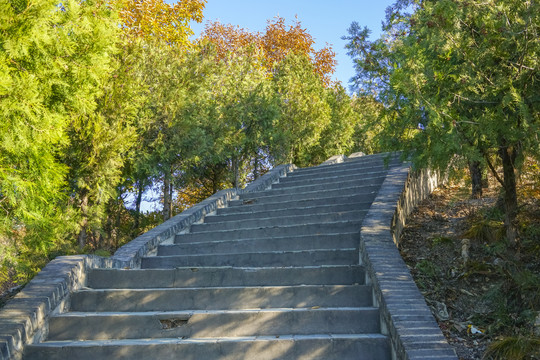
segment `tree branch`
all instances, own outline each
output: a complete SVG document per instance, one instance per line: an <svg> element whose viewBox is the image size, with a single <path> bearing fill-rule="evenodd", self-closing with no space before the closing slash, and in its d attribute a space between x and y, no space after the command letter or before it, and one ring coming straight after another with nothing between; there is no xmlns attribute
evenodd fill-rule
<svg viewBox="0 0 540 360"><path fill-rule="evenodd" d="M492 173L499 183L504 187L504 183L503 179L501 179L493 165L490 160L488 154L487 154L482 150L481 150L483 154L485 160Z"/></svg>

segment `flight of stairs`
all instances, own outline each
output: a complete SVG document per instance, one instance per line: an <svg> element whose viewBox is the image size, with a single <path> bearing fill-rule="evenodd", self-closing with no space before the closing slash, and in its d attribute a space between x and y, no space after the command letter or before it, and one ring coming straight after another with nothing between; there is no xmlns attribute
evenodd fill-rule
<svg viewBox="0 0 540 360"><path fill-rule="evenodd" d="M159 245L157 254L143 258L141 269L94 269L88 275L88 287L72 294L69 312L51 316L46 341L26 346L24 359L209 359L319 359L330 360L367 359L391 359L390 341L381 331L379 309L374 306L371 287L365 284L364 270L359 264L359 228L387 173L381 154L352 159L343 163L296 170L281 179L268 190L256 193L244 193L201 223L192 225L189 232L176 235L173 243ZM398 165L397 159L392 159L389 166Z"/></svg>

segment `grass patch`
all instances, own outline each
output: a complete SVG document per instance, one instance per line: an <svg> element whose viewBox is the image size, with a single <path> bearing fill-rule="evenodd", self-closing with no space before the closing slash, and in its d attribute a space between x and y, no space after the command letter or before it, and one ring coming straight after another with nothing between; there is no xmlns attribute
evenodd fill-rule
<svg viewBox="0 0 540 360"><path fill-rule="evenodd" d="M484 356L484 359L503 360L515 360L536 359L540 359L540 338L536 337L524 337L520 336L518 337L507 337L496 341L490 344Z"/></svg>

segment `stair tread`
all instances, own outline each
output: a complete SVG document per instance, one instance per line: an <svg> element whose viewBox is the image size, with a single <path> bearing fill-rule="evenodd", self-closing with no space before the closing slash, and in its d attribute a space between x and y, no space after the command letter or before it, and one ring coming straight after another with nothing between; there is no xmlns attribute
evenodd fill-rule
<svg viewBox="0 0 540 360"><path fill-rule="evenodd" d="M348 284L343 285L341 284L337 285L315 284L317 285L310 284L300 285L270 285L260 286L256 285L242 286L222 286L200 287L199 286L193 287L171 288L156 288L134 289L102 289L82 288L75 293L90 292L127 292L125 291L134 292L144 292L160 290L161 291L182 291L205 290L219 290L242 289L271 289L308 288L333 288L356 287L369 287L370 285L353 284L347 285Z"/></svg>
<svg viewBox="0 0 540 360"><path fill-rule="evenodd" d="M288 196L289 197L296 195L319 195L321 194L321 190L306 191L300 192L296 194L273 194L269 192L273 190L266 190L264 191L247 193L243 194L242 199L232 201L245 201L253 199L265 198L282 197ZM379 189L381 184L370 184L364 185L350 186L342 188L336 189L330 189L326 192L354 192L354 194L365 194L372 193L374 189ZM361 189L366 191L358 191ZM318 196L315 198L319 198ZM327 196L330 198L331 196ZM355 190L352 189L359 189Z"/></svg>
<svg viewBox="0 0 540 360"><path fill-rule="evenodd" d="M93 316L97 317L124 316L170 316L172 315L183 316L181 315L190 316L202 314L204 315L211 314L236 314L257 313L290 312L295 312L299 313L304 312L332 312L369 311L379 308L372 306L364 306L362 307L321 307L289 308L291 307L281 308L227 309L199 310L164 311L142 311L138 312L130 311L123 312L117 311L99 312L91 311L87 312L81 311L75 311L53 315L53 317L84 317Z"/></svg>
<svg viewBox="0 0 540 360"><path fill-rule="evenodd" d="M277 225L273 225L259 226L248 228L242 228L241 230L245 231L254 230L264 229L283 228L290 228L304 226L310 226L316 224L321 224L320 222L315 222L311 223L297 224ZM324 223L321 225L330 225L351 224L360 224L362 221L348 220L337 220ZM177 234L177 236L186 235L197 234L227 232L234 232L239 230L237 229L227 229L225 230L199 231L195 233Z"/></svg>
<svg viewBox="0 0 540 360"><path fill-rule="evenodd" d="M234 240L215 240L207 242L209 243L218 243L237 242L241 243L245 241L266 241L284 239L306 238L319 237L326 237L341 236L339 235L345 236L358 235L358 232L354 231L349 231L347 232L342 232L318 234L302 235L281 236L277 236L262 238L245 238ZM200 242L180 242L182 243L164 244L158 246L173 246L186 245L184 246L200 244ZM180 234L176 236L184 235L185 234Z"/></svg>
<svg viewBox="0 0 540 360"><path fill-rule="evenodd" d="M347 215L357 213L367 212L367 209L356 209L352 210L348 210L327 212L324 213L308 214L285 215L279 216L258 217L251 219L226 219L226 217L232 215L212 215L212 217L221 217L226 221L218 221L206 223L198 224L196 225L210 224L215 225L224 223L229 222L238 222L251 221L255 220L260 221L277 219L288 218L300 218L319 217L330 216L343 215ZM258 212L263 214L268 212ZM254 214L253 212L248 214Z"/></svg>
<svg viewBox="0 0 540 360"><path fill-rule="evenodd" d="M270 254L301 253L321 252L340 251L354 251L358 248L350 247L345 248L329 248L331 249L324 248L318 249L296 250L279 250L263 251L255 252L251 251L238 253L238 252L223 253L209 254L197 254L175 255L169 255L149 256L143 258L145 258L178 257L205 256L203 257L212 256L229 256L244 254L244 255L251 254ZM175 244L170 246L176 246Z"/></svg>
<svg viewBox="0 0 540 360"><path fill-rule="evenodd" d="M41 343L29 345L30 346L68 346L72 345L81 346L93 346L97 345L102 346L120 345L124 344L133 345L143 345L147 343L167 344L168 343L185 343L196 342L211 343L219 341L252 341L256 340L263 341L273 341L315 339L327 340L340 339L387 339L387 336L379 333L362 333L358 334L331 334L287 335L282 335L278 338L275 336L251 336L229 337L199 338L191 338L183 339L179 338L139 339L122 339L100 340L73 340L51 341L46 341Z"/></svg>

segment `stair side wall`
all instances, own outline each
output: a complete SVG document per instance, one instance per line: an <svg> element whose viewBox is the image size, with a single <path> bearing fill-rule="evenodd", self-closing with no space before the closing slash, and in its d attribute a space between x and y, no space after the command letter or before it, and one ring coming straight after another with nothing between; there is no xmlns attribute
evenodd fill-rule
<svg viewBox="0 0 540 360"><path fill-rule="evenodd" d="M437 173L427 170L412 172L407 164L390 170L377 196L364 220L361 230L360 263L366 267L366 282L372 284L374 301L381 306L381 327L384 333L390 336L392 344L393 359L406 360L434 359L447 360L458 360L455 351L448 344L401 256L398 249L399 238L408 216L417 204L428 196L444 179Z"/></svg>

